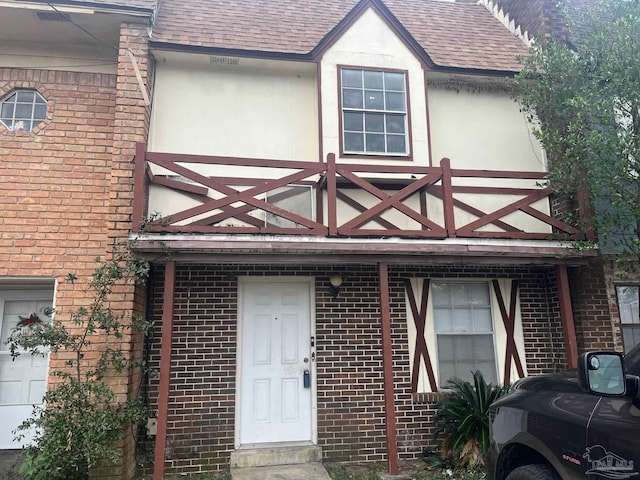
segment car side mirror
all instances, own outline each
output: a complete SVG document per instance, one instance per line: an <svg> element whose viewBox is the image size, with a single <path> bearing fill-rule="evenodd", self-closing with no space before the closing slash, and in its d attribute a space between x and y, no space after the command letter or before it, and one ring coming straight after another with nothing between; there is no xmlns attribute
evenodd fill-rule
<svg viewBox="0 0 640 480"><path fill-rule="evenodd" d="M581 385L587 392L599 395L625 395L627 389L627 385L623 363L621 354L616 352L588 352L580 355L578 363L578 377Z"/></svg>

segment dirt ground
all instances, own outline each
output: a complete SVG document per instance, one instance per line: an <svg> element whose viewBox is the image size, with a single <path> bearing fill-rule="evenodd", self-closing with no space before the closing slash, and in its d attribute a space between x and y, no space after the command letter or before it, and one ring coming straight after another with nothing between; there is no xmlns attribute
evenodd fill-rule
<svg viewBox="0 0 640 480"><path fill-rule="evenodd" d="M387 466L386 462L347 463L343 464L327 462L322 462L328 469L344 467L352 473L361 474L387 471ZM414 460L400 460L399 462L400 474L415 474L416 472L429 471L430 468L423 460L418 459Z"/></svg>

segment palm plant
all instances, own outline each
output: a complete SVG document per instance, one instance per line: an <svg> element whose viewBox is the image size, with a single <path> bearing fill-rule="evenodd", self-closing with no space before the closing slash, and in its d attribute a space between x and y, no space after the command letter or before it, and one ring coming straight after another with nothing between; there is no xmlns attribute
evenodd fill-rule
<svg viewBox="0 0 640 480"><path fill-rule="evenodd" d="M435 436L441 438L441 448L440 453L443 458L450 458L459 466L477 467L484 465L484 455L487 451L490 443L489 434L489 406L509 390L509 386L494 385L486 382L481 372L477 371L473 373L473 384L456 377L449 379L444 388L449 392L437 403L436 426Z"/></svg>

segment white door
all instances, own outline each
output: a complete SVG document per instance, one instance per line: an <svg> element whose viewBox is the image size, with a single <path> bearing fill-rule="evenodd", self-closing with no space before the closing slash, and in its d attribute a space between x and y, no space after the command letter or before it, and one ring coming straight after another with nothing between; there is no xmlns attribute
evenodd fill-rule
<svg viewBox="0 0 640 480"><path fill-rule="evenodd" d="M240 379L240 445L279 442L299 442L312 440L312 385L313 365L311 344L310 283L278 283L277 278L267 283L244 283L243 295L240 355L241 368ZM305 386L305 371L309 372L308 382Z"/></svg>
<svg viewBox="0 0 640 480"><path fill-rule="evenodd" d="M26 318L35 313L43 321L49 320L42 312L44 307L52 307L51 292L44 292L39 295L33 291L27 292L23 291L9 292L0 292L0 417L2 421L0 425L0 449L18 449L30 442L33 434L28 435L20 441L15 441L13 431L25 420L30 416L34 405L41 404L45 391L47 372L47 358L23 353L13 361L6 341L19 322L21 317Z"/></svg>

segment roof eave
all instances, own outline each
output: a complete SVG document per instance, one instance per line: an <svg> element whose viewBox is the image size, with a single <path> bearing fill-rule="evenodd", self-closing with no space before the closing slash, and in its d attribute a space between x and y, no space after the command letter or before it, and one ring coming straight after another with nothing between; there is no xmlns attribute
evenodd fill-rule
<svg viewBox="0 0 640 480"><path fill-rule="evenodd" d="M465 67L445 66L436 64L431 69L432 72L467 75L499 77L503 78L505 77L512 78L520 72L518 71L510 70L482 69Z"/></svg>
<svg viewBox="0 0 640 480"><path fill-rule="evenodd" d="M104 3L81 1L49 0L30 0L26 2L15 0L5 0L6 3L12 3L18 6L28 4L38 4L57 6L63 6L90 9L96 11L111 13L117 13L137 16L152 17L154 13L154 9L151 9L140 7L116 5Z"/></svg>
<svg viewBox="0 0 640 480"><path fill-rule="evenodd" d="M150 40L149 45L150 49L160 50L174 52L193 53L207 55L233 56L251 58L259 58L279 60L300 61L313 62L314 60L309 53L303 54L287 52L281 52L254 50L234 49L192 45L180 43L165 42Z"/></svg>
<svg viewBox="0 0 640 480"><path fill-rule="evenodd" d="M254 50L236 49L191 45L182 43L164 42L154 40L150 40L149 45L150 49L174 52L192 53L207 55L233 56L247 58L254 58L295 61L308 62L316 62L320 60L315 50L307 53L300 53ZM432 72L466 75L504 77L512 77L519 73L518 71L509 70L483 69L442 65L437 64L432 61L428 67Z"/></svg>

